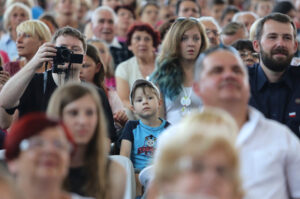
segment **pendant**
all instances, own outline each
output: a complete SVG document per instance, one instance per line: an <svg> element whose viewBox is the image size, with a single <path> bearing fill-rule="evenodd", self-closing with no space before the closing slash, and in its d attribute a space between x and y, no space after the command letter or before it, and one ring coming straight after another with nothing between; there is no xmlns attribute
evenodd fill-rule
<svg viewBox="0 0 300 199"><path fill-rule="evenodd" d="M180 101L181 103L181 105L186 106L190 106L191 104L191 99L189 97L185 96L183 97L182 97Z"/></svg>

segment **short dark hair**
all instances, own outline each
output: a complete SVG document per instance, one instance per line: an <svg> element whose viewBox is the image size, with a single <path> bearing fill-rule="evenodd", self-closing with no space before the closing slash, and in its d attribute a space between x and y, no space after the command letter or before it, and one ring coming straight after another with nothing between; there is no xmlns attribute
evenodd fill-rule
<svg viewBox="0 0 300 199"><path fill-rule="evenodd" d="M135 13L133 6L129 5L119 5L117 6L116 6L114 10L116 14L117 14L120 9L125 9L129 11L130 11L133 16L134 20L136 18Z"/></svg>
<svg viewBox="0 0 300 199"><path fill-rule="evenodd" d="M272 13L279 12L277 13L288 14L291 10L295 10L296 12L296 8L295 7L291 2L287 1L280 1L282 2L277 2L274 6L272 12Z"/></svg>
<svg viewBox="0 0 300 199"><path fill-rule="evenodd" d="M208 5L211 9L213 7L211 6L218 5L225 5L226 4L225 0L210 0L208 3Z"/></svg>
<svg viewBox="0 0 300 199"><path fill-rule="evenodd" d="M255 34L255 40L261 41L260 40L263 33L263 29L265 22L269 20L273 20L277 22L282 23L291 24L291 25L293 29L294 38L296 38L296 29L295 25L289 16L285 15L286 14L276 13L272 13L264 17L258 22Z"/></svg>
<svg viewBox="0 0 300 199"><path fill-rule="evenodd" d="M142 5L138 13L140 17L142 15L146 7L150 6L151 5L152 5L158 8L159 9L160 8L158 4L157 5L156 1L150 0L151 1L146 1L146 3L142 4Z"/></svg>
<svg viewBox="0 0 300 199"><path fill-rule="evenodd" d="M201 15L201 8L197 2L196 0L178 0L176 4L176 14L178 17L179 10L181 3L186 1L190 1L194 2L197 6L199 10L199 14Z"/></svg>
<svg viewBox="0 0 300 199"><path fill-rule="evenodd" d="M231 46L235 48L237 50L248 50L252 52L256 52L255 51L253 47L252 41L244 39L240 39L242 40L238 40L234 42Z"/></svg>
<svg viewBox="0 0 300 199"><path fill-rule="evenodd" d="M52 43L55 43L58 37L61 36L71 36L76 38L81 41L84 49L84 53L85 53L87 49L86 38L84 34L83 34L78 30L69 26L68 26L61 28L56 31L52 38Z"/></svg>
<svg viewBox="0 0 300 199"><path fill-rule="evenodd" d="M200 73L202 73L204 67L203 63L205 58L209 55L217 51L223 50L224 51L228 51L232 53L238 57L240 59L241 59L239 53L236 49L231 46L222 45L218 45L220 46L217 46L210 48L207 50L201 53L199 57L197 59L195 63L194 81L198 81L200 78ZM249 73L245 72L247 76L247 74ZM242 60L241 63L243 63ZM246 67L245 70L246 72Z"/></svg>
<svg viewBox="0 0 300 199"><path fill-rule="evenodd" d="M139 31L144 31L151 35L153 42L153 47L156 48L157 48L160 43L160 36L159 32L153 29L149 24L143 23L134 23L130 28L127 34L127 39L126 43L128 47L129 46L131 45L131 40L134 33L134 32Z"/></svg>
<svg viewBox="0 0 300 199"><path fill-rule="evenodd" d="M227 6L223 11L220 19L221 23L225 18L227 15L227 14L232 13L236 13L240 11L237 7L233 5L231 5Z"/></svg>

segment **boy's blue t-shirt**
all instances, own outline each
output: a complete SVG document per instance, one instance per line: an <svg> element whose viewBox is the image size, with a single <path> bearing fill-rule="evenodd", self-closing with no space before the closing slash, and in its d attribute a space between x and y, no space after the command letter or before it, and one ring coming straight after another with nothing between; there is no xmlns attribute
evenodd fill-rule
<svg viewBox="0 0 300 199"><path fill-rule="evenodd" d="M121 139L125 139L130 141L132 143L131 158L133 165L135 169L142 169L146 167L150 162L152 159L154 151L156 147L157 139L161 132L170 125L167 121L160 118L162 122L160 126L156 127L152 127L148 126L141 122L141 120L136 120L128 121L125 126L122 135Z"/></svg>

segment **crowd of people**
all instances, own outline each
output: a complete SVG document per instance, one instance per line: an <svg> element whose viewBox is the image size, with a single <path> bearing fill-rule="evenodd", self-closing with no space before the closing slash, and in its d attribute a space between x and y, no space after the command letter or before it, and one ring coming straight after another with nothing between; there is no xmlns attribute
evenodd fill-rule
<svg viewBox="0 0 300 199"><path fill-rule="evenodd" d="M257 199L300 199L300 56L300 0L235 0L86 0L0 0L0 157L0 195L10 199L159 199Z"/></svg>

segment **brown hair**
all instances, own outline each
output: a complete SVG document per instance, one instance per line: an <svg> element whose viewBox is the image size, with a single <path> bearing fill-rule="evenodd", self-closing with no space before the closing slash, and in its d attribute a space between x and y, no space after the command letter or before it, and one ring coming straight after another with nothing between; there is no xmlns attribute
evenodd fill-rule
<svg viewBox="0 0 300 199"><path fill-rule="evenodd" d="M65 107L69 104L83 97L88 95L92 97L96 105L97 109L98 120L95 132L91 139L87 145L87 149L85 154L83 158L84 165L83 165L86 170L87 174L87 179L84 189L87 194L98 199L105 199L109 198L109 180L107 177L107 164L108 160L107 155L107 151L105 147L105 139L107 136L107 130L105 117L104 117L102 104L98 94L95 88L91 85L83 83L76 83L68 83L63 86L59 87L52 95L48 105L47 112L49 116L58 118L62 118L62 114Z"/></svg>

